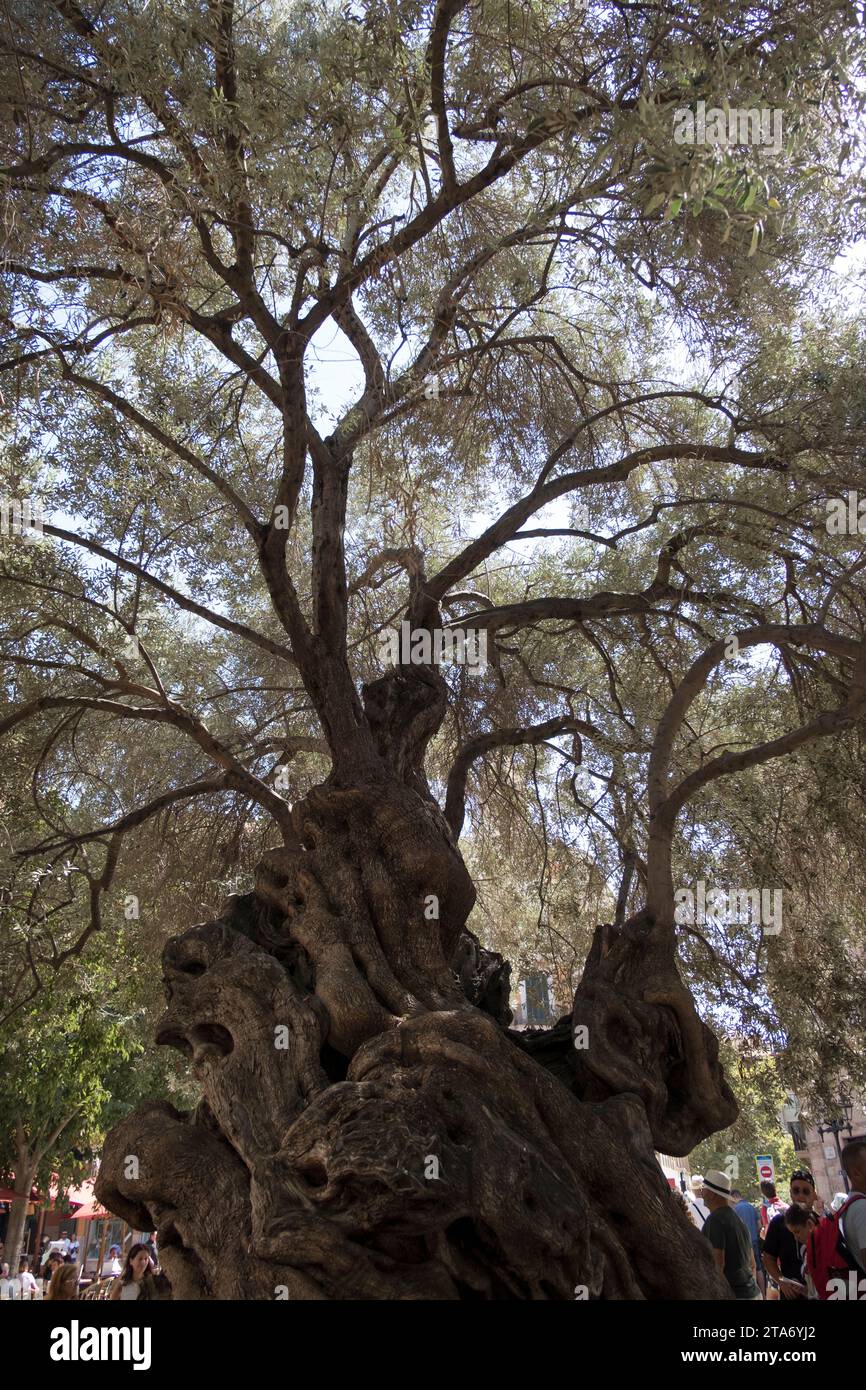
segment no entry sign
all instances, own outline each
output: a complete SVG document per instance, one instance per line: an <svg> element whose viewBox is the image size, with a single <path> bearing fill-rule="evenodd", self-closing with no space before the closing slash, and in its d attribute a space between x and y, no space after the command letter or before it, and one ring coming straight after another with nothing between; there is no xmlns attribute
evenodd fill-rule
<svg viewBox="0 0 866 1390"><path fill-rule="evenodd" d="M765 1155L763 1156L756 1156L756 1163L759 1181L767 1181L774 1182L775 1178L774 1161L772 1156Z"/></svg>

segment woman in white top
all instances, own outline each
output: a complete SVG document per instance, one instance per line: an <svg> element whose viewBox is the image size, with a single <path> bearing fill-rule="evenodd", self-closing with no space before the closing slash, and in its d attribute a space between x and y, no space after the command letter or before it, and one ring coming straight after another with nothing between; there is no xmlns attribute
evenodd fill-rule
<svg viewBox="0 0 866 1390"><path fill-rule="evenodd" d="M122 1273L115 1280L109 1297L111 1301L120 1300L125 1301L153 1297L152 1263L146 1247L140 1243L132 1245L127 1255Z"/></svg>

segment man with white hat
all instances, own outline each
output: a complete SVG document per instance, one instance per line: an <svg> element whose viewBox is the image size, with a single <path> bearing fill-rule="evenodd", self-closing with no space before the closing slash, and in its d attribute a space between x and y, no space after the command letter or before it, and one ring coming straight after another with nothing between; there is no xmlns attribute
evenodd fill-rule
<svg viewBox="0 0 866 1390"><path fill-rule="evenodd" d="M709 1170L703 1180L701 1195L710 1212L702 1230L712 1246L716 1260L737 1300L759 1301L762 1296L757 1284L755 1260L748 1232L744 1224L732 1209L730 1201L731 1181L728 1175L717 1170Z"/></svg>

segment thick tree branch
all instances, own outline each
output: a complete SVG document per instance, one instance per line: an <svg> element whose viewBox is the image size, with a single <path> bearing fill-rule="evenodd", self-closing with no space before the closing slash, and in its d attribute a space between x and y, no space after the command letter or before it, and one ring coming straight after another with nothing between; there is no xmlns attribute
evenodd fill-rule
<svg viewBox="0 0 866 1390"><path fill-rule="evenodd" d="M599 737L599 731L585 721L569 716L559 716L534 726L502 728L473 737L460 750L449 771L446 790L445 817L456 840L460 836L465 814L465 797L468 774L473 763L491 749L504 746L536 745L564 732L582 733L595 738Z"/></svg>
<svg viewBox="0 0 866 1390"><path fill-rule="evenodd" d="M562 475L535 487L505 511L481 534L424 585L424 612L416 615L419 622L424 620L433 604L438 603L453 585L472 574L481 563L503 545L514 538L525 521L544 506L571 492L599 484L625 481L638 467L655 462L697 459L710 462L731 463L741 467L784 472L787 466L774 455L719 446L692 443L663 445L633 451L616 463L605 467L586 469Z"/></svg>

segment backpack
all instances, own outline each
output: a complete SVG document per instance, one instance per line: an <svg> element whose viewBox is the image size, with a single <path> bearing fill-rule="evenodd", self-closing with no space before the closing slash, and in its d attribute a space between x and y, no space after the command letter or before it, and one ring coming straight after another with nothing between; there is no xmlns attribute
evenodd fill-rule
<svg viewBox="0 0 866 1390"><path fill-rule="evenodd" d="M810 1234L807 1242L806 1264L813 1281L819 1299L828 1300L827 1283L832 1278L846 1278L850 1270L859 1270L859 1265L850 1253L846 1244L841 1219L852 1203L862 1198L864 1194L855 1194L847 1200L837 1212L824 1217Z"/></svg>

